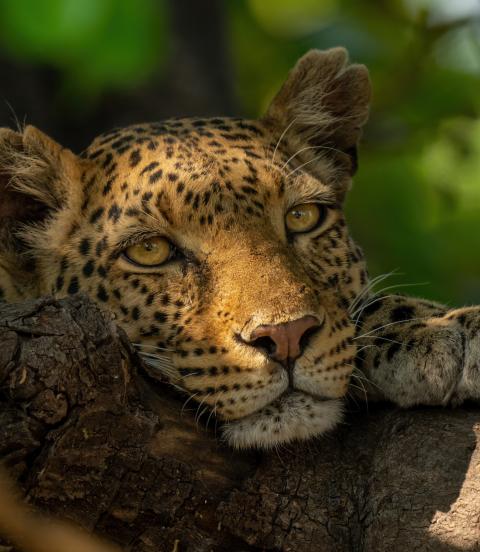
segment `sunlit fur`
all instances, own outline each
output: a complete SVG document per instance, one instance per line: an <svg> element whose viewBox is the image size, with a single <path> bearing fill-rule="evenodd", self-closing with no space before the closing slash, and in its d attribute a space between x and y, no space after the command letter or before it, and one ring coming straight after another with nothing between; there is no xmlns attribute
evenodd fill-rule
<svg viewBox="0 0 480 552"><path fill-rule="evenodd" d="M154 370L224 422L224 437L235 447L266 447L319 435L334 426L341 418L341 398L346 394L355 354L354 327L349 314L350 305L367 281L362 255L349 236L342 209L351 174L350 148L355 146L368 109L369 88L363 68L346 65L345 51L337 49L327 53L310 53L300 62L262 120L253 121L238 119L177 119L115 130L97 138L80 159L29 126L22 134L5 131L0 136L0 163L9 164L11 188L44 202L49 199L49 216L34 225L16 228L27 257L35 262L35 272L27 276L12 247L5 246L0 256L0 283L7 301L49 293L62 297L82 290L112 312ZM285 368L261 350L246 343L256 326L286 323L308 315L317 317L322 326L313 334L295 364L291 385ZM175 246L179 255L160 267L143 268L131 263L122 253L129 246L154 235L168 238ZM287 234L284 215L293 206L315 201L328 207L321 225L306 234ZM330 105L338 93L346 106ZM46 182L45 167L54 174ZM325 142L311 142L315 133Z"/></svg>

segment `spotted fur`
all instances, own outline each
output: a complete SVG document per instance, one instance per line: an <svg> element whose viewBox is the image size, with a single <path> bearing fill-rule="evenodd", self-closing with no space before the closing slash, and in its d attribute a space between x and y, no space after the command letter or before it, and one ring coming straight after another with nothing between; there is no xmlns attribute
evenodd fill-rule
<svg viewBox="0 0 480 552"><path fill-rule="evenodd" d="M355 364L364 372L361 380L373 398L387 398L405 406L421 402L444 404L479 395L479 309L446 312L446 308L410 298L377 298L371 294L362 252L349 235L342 206L356 168L356 146L368 113L370 91L366 67L348 64L346 52L339 48L324 52L310 51L297 64L262 119L209 118L176 119L118 129L97 137L80 158L30 126L19 132L0 130L0 298L16 301L45 294L61 296L84 292L112 312L149 363L152 373L169 381L198 405L198 413L210 412L222 420L225 438L235 447L268 446L319 435L338 424L343 402ZM258 326L284 324L308 315L319 322L302 344L302 355L287 369L259 346L252 346L250 337ZM152 270L134 265L124 257L125 248L153 236L165 236L173 245L171 260ZM292 206L312 202L324 205L325 217L321 225L307 234L290 234L285 227L285 214Z"/></svg>

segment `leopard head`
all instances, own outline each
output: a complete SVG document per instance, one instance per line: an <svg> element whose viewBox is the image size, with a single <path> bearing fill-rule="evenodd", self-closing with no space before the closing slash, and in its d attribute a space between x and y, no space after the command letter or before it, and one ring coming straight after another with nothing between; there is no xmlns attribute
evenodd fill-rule
<svg viewBox="0 0 480 552"><path fill-rule="evenodd" d="M149 364L151 373L170 382L203 411L213 413L222 423L225 438L235 447L269 447L322 434L339 422L355 356L354 328L348 309L367 280L362 253L349 237L342 206L356 168L356 146L368 114L370 87L366 67L348 64L346 51L339 48L326 51L311 51L301 58L261 119L203 118L175 119L114 130L98 137L80 157L65 149L31 126L19 132L0 130L0 286L5 299L10 301L47 294L62 296L83 291L111 311Z"/></svg>

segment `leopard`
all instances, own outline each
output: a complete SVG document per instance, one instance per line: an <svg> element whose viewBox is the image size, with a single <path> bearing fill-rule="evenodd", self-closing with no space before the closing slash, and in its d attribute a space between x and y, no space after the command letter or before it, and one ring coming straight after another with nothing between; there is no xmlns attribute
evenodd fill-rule
<svg viewBox="0 0 480 552"><path fill-rule="evenodd" d="M404 408L420 405L453 406L480 399L480 306L451 308L421 298L374 292L376 280L369 277L364 254L349 233L343 207L357 169L357 151L370 110L371 84L366 66L350 62L346 49L339 47L326 50L311 50L298 60L265 112L260 118L207 117L175 118L114 129L98 136L84 152L75 154L33 126L0 129L0 301L17 302L48 295L60 298L82 293L110 312L143 358L149 375L164 382L197 408L197 415L217 419L224 442L235 449L268 449L321 436L341 423L349 395L370 401L387 401Z"/></svg>

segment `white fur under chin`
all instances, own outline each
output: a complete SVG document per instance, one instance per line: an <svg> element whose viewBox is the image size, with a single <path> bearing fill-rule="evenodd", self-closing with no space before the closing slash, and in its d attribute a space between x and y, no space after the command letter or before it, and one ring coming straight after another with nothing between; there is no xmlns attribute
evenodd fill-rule
<svg viewBox="0 0 480 552"><path fill-rule="evenodd" d="M223 428L223 434L228 443L236 449L255 448L261 448L268 449L288 442L305 440L322 434L330 430L340 422L343 414L343 404L341 400L319 400L300 392L294 392L281 398L258 411L244 418L226 423Z"/></svg>

